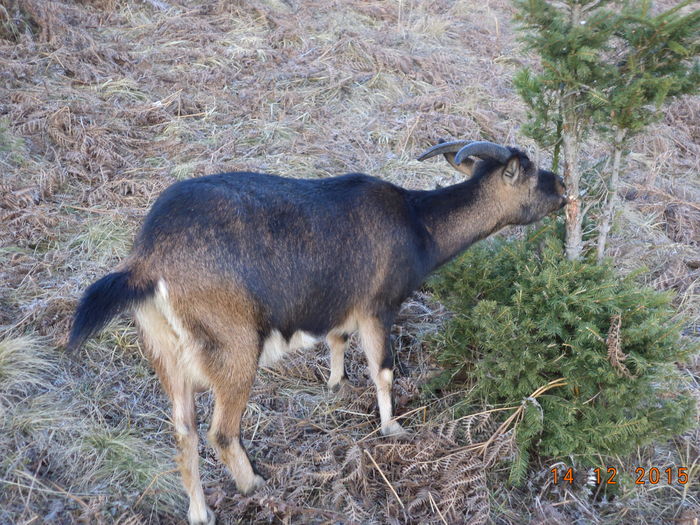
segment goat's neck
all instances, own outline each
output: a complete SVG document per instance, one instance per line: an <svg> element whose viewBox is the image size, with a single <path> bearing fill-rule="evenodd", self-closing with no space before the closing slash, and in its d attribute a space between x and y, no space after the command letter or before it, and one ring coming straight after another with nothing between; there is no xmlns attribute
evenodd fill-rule
<svg viewBox="0 0 700 525"><path fill-rule="evenodd" d="M428 266L431 271L452 259L473 244L505 226L507 222L502 204L483 180L472 179L456 185L431 191L420 192L416 202L418 214L432 240L432 248Z"/></svg>

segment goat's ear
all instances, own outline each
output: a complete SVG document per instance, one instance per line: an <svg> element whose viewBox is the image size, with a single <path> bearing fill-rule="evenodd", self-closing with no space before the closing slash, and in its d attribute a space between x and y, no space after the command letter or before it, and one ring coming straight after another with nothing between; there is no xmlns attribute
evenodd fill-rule
<svg viewBox="0 0 700 525"><path fill-rule="evenodd" d="M475 163L474 159L470 158L465 159L461 164L458 164L454 161L456 153L454 152L447 152L449 153L444 153L444 157L453 168L471 177L473 174Z"/></svg>
<svg viewBox="0 0 700 525"><path fill-rule="evenodd" d="M519 181L522 177L522 168L519 161L518 157L512 157L507 163L505 168L503 172L503 177L506 182L510 184L514 184Z"/></svg>

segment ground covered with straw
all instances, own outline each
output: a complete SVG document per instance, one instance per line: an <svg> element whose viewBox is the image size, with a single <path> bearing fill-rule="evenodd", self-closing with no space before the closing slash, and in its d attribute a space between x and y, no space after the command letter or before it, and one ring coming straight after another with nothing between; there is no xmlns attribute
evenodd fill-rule
<svg viewBox="0 0 700 525"><path fill-rule="evenodd" d="M414 157L439 138L485 139L535 150L519 130L525 112L511 86L514 72L531 62L515 38L511 7L506 0L370 1L85 0L81 1L0 0L0 523L182 523L186 504L174 463L168 405L127 319L115 324L72 357L63 352L72 311L82 290L126 255L137 227L157 194L175 180L223 171L252 170L313 179L359 170L410 188L430 188L462 180L438 160L419 164ZM439 370L425 342L450 313L423 291L406 303L392 336L401 364L395 384L396 408L413 437L398 441L379 437L374 393L355 341L347 360L351 383L335 395L327 391L328 355L323 345L260 373L243 421L244 442L269 485L247 498L240 495L206 444L201 445L206 496L221 523L656 523L661 519L690 524L699 517L700 435L697 429L671 442L639 450L635 465L690 467L691 483L682 487L628 487L612 500L600 498L585 478L571 487L553 484L545 460L522 488L505 486L513 433L490 408L455 421L450 415L459 392L430 393L423 387ZM674 289L691 338L700 336L700 178L700 99L686 98L669 107L660 123L636 140L623 190L623 207L611 247L622 272L646 266L648 282L659 289ZM212 403L208 393L198 399L203 439ZM700 364L697 360L684 370L699 392ZM586 144L592 158L604 154L597 144Z"/></svg>

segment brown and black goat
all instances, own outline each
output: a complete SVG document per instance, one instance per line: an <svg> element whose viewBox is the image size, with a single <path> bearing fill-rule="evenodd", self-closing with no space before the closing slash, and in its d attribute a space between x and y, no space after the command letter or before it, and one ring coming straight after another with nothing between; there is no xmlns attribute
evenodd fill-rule
<svg viewBox="0 0 700 525"><path fill-rule="evenodd" d="M179 450L179 466L190 501L188 517L191 524L214 523L214 515L206 505L199 475L194 392L213 388L215 406L208 439L229 468L240 491L247 494L265 483L252 467L240 438L240 423L258 366L270 364L290 350L310 345L324 337L330 348L329 387L334 388L345 378L343 361L349 333L358 331L377 393L382 434L402 434L403 429L392 417L393 360L389 330L402 302L421 284L428 274L476 242L507 225L531 223L564 206L567 200L561 178L548 171L538 170L522 151L485 142L458 141L438 144L420 157L419 161L442 153L453 166L471 175L464 183L431 191L412 191L368 175L349 174L333 178L308 180L245 172L206 176L173 184L158 198L146 218L129 257L114 271L88 287L77 309L68 347L75 349L121 311L132 308L145 347L158 376L172 402L174 428Z"/></svg>

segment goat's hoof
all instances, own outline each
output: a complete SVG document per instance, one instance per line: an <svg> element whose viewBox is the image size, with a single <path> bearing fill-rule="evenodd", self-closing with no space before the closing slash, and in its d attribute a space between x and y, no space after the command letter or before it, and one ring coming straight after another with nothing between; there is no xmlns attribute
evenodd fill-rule
<svg viewBox="0 0 700 525"><path fill-rule="evenodd" d="M260 476L260 475L255 474L250 482L244 485L240 484L237 484L237 488L242 495L250 495L258 489L263 487L266 483L265 479Z"/></svg>
<svg viewBox="0 0 700 525"><path fill-rule="evenodd" d="M349 381L346 377L342 377L336 381L332 382L330 380L326 383L328 387L331 392L336 393L340 392L343 388L350 385Z"/></svg>
<svg viewBox="0 0 700 525"><path fill-rule="evenodd" d="M188 520L190 525L215 525L216 521L216 517L214 513L210 508L206 507L206 517L202 519L197 518L192 516L190 516Z"/></svg>
<svg viewBox="0 0 700 525"><path fill-rule="evenodd" d="M411 433L402 427L398 422L394 421L390 421L387 425L381 428L381 433L385 436L395 437L400 438L405 438L410 437Z"/></svg>

